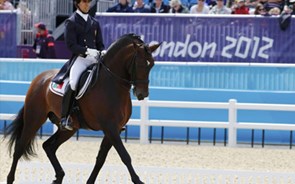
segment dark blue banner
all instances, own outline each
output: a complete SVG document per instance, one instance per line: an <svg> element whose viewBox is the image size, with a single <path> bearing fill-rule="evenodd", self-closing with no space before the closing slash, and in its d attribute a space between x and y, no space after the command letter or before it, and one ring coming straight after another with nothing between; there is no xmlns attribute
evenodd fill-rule
<svg viewBox="0 0 295 184"><path fill-rule="evenodd" d="M16 57L17 49L17 14L10 11L4 11L0 13L0 56L3 57Z"/></svg>
<svg viewBox="0 0 295 184"><path fill-rule="evenodd" d="M295 56L293 45L295 43L294 32L295 23L293 18L291 24L286 31L280 30L279 21L279 17L232 16L216 16L172 15L168 14L164 15L146 15L138 14L134 15L120 14L108 14L105 13L96 15L101 25L106 46L108 46L120 36L127 33L135 33L141 35L145 42L163 42L160 49L155 52L156 60L161 61L207 62L240 62L263 63L293 63Z"/></svg>

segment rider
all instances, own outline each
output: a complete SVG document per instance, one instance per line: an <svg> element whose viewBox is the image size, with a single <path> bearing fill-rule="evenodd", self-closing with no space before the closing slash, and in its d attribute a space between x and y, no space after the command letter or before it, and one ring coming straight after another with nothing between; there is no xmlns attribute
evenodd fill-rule
<svg viewBox="0 0 295 184"><path fill-rule="evenodd" d="M74 0L74 3L77 8L76 12L74 12L72 16L65 21L65 30L64 34L67 47L72 52L72 56L70 60L65 64L57 75L53 80L55 82L59 82L63 79L69 74L69 84L66 88L62 103L61 122L61 128L64 128L68 130L73 130L69 117L70 111L73 103L78 81L83 71L90 65L97 62L97 57L102 57L105 53L104 47L101 30L100 26L97 20L96 20L88 14L90 8L90 4L91 0Z"/></svg>

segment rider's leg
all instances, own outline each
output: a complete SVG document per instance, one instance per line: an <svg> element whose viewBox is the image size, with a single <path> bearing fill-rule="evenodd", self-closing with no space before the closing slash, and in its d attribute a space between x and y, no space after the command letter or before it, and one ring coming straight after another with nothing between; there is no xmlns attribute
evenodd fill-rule
<svg viewBox="0 0 295 184"><path fill-rule="evenodd" d="M64 128L68 130L73 130L73 126L72 128L71 123L69 120L70 111L71 111L73 105L75 93L79 79L82 73L91 63L91 62L82 57L78 57L75 61L75 62L71 68L69 78L69 84L66 88L62 103L61 122L61 128Z"/></svg>
<svg viewBox="0 0 295 184"><path fill-rule="evenodd" d="M64 96L62 102L61 120L61 127L66 129L69 130L73 130L73 129L70 122L69 121L69 117L72 105L73 105L75 91L71 89L71 86L69 85L67 85Z"/></svg>

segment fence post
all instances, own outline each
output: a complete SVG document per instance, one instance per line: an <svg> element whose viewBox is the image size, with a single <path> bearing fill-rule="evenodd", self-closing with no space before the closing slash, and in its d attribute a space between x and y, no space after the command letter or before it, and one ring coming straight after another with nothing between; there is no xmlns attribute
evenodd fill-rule
<svg viewBox="0 0 295 184"><path fill-rule="evenodd" d="M145 124L147 123L149 118L149 113L148 100L147 98L142 101L141 100L140 109L140 115L141 119L140 128L140 144L147 144L148 142L148 132L149 126Z"/></svg>
<svg viewBox="0 0 295 184"><path fill-rule="evenodd" d="M228 142L229 147L235 147L237 143L237 131L236 127L237 119L237 114L236 105L237 101L234 99L230 99L229 102L229 108L228 119L229 119Z"/></svg>

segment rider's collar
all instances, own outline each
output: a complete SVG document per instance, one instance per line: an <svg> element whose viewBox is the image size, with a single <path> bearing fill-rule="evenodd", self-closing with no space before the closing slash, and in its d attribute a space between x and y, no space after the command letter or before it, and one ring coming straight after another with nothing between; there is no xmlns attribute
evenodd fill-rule
<svg viewBox="0 0 295 184"><path fill-rule="evenodd" d="M76 12L87 22L88 16L89 16L88 13L86 14L82 12L81 12L78 8Z"/></svg>

